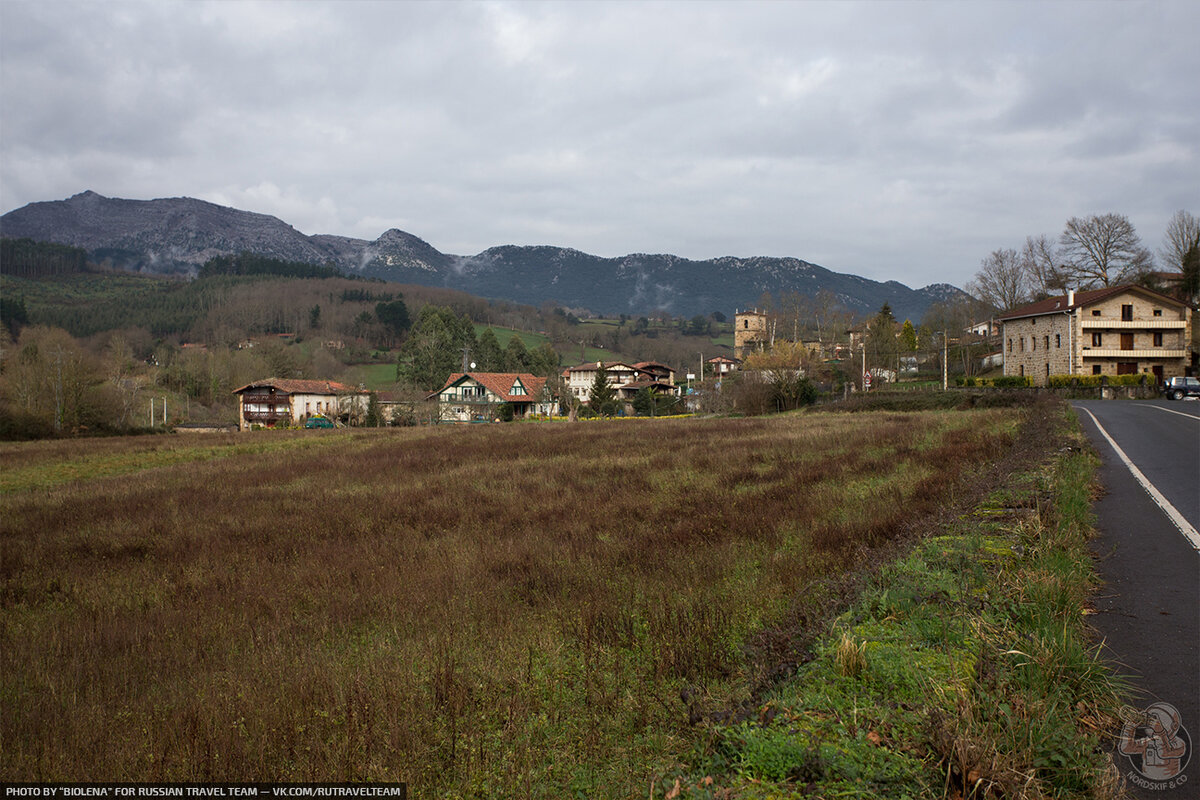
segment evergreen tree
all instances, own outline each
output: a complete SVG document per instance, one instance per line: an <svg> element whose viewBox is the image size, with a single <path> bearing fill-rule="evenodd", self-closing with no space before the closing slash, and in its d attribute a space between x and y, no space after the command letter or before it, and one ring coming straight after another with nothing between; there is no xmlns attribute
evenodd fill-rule
<svg viewBox="0 0 1200 800"><path fill-rule="evenodd" d="M529 371L538 376L547 377L555 373L559 367L559 356L550 343L545 342L529 354Z"/></svg>
<svg viewBox="0 0 1200 800"><path fill-rule="evenodd" d="M505 350L504 356L505 372L527 372L529 365L529 356L523 341L515 332L510 338Z"/></svg>
<svg viewBox="0 0 1200 800"><path fill-rule="evenodd" d="M450 308L428 305L422 308L420 315L400 353L397 370L397 379L429 391L442 388L450 374L461 370L463 348L474 350L476 346L473 326L468 318L456 316Z"/></svg>
<svg viewBox="0 0 1200 800"><path fill-rule="evenodd" d="M505 360L504 353L500 346L493 330L489 326L479 337L477 346L474 352L474 360L479 371L488 372L503 372Z"/></svg>
<svg viewBox="0 0 1200 800"><path fill-rule="evenodd" d="M607 370L602 367L597 371L590 393L588 406L596 413L602 416L611 416L616 413L618 402L616 395L616 389L609 383Z"/></svg>
<svg viewBox="0 0 1200 800"><path fill-rule="evenodd" d="M376 317L393 341L399 339L409 328L411 323L406 305L402 298L389 302L382 302L377 304L375 310Z"/></svg>

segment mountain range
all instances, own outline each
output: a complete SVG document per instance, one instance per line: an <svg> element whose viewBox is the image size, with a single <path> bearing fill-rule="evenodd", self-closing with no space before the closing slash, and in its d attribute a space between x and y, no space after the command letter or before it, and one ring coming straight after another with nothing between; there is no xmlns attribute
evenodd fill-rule
<svg viewBox="0 0 1200 800"><path fill-rule="evenodd" d="M535 305L547 302L598 313L639 315L660 309L682 317L754 307L765 292L777 298L794 291L811 297L828 290L850 311L867 316L887 301L897 318L918 321L932 303L952 301L965 293L946 283L914 289L892 280L882 283L789 257L724 257L707 260L692 260L665 254L633 254L609 259L562 247L501 245L471 256L445 254L412 234L392 228L373 241L333 235L305 235L276 217L231 208L191 198L136 200L109 198L88 190L64 200L32 203L0 216L0 235L66 244L86 249L93 261L118 269L162 273L193 273L213 256L250 252L278 259L331 265L346 273L404 283L453 288L479 296Z"/></svg>

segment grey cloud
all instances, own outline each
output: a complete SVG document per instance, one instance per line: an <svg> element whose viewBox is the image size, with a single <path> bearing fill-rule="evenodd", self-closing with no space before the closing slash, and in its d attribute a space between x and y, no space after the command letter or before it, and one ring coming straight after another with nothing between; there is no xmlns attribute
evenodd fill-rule
<svg viewBox="0 0 1200 800"><path fill-rule="evenodd" d="M304 232L373 236L399 226L447 251L469 254L503 243L563 245L611 257L641 250L702 258L724 255L790 255L883 280L966 283L985 253L1041 232L1056 232L1069 216L1104 211L1128 213L1152 247L1177 207L1196 208L1199 55L1180 32L1195 29L1200 13L1192 3L551 3L103 3L10 1L0 4L0 211L91 189L116 197L200 196L279 216Z"/></svg>

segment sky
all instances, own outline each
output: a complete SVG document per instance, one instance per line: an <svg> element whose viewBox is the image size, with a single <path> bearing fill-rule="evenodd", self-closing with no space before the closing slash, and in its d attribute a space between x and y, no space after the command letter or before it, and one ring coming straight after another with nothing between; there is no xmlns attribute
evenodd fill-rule
<svg viewBox="0 0 1200 800"><path fill-rule="evenodd" d="M1069 217L1111 213L1127 215L1149 249L1159 249L1169 218L1180 208L1200 215L1200 4L1191 0L1147 2L605 2L91 2L0 0L0 212L93 189L104 196L136 199L187 196L279 217L300 231L374 239L392 227L414 234L443 252L468 256L501 244L562 246L608 257L644 252L704 259L725 256L791 256L884 282L967 284L987 254L1039 234L1059 235Z"/></svg>

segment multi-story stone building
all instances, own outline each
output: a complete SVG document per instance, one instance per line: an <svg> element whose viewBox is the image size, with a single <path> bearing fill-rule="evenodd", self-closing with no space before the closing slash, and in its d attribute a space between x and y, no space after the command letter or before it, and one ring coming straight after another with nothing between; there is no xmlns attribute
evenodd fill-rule
<svg viewBox="0 0 1200 800"><path fill-rule="evenodd" d="M1166 295L1133 284L1065 294L1018 308L1001 317L1004 364L1004 374L1030 377L1034 385L1045 385L1050 375L1102 375L1151 374L1159 384L1167 377L1184 375L1191 362L1192 309L1185 303Z"/></svg>
<svg viewBox="0 0 1200 800"><path fill-rule="evenodd" d="M772 324L768 314L757 310L735 312L735 328L734 335L735 343L734 354L737 359L743 359L748 354L757 350L767 349L773 342Z"/></svg>

